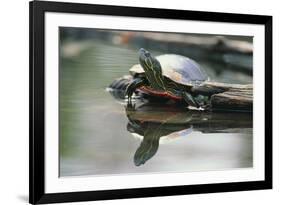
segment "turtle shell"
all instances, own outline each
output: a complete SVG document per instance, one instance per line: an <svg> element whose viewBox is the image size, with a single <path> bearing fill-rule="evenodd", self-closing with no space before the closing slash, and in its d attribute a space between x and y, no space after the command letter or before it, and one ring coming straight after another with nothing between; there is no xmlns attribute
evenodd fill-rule
<svg viewBox="0 0 281 205"><path fill-rule="evenodd" d="M162 71L163 75L177 83L185 85L190 85L199 84L209 79L208 78L208 77L202 68L193 60L189 58L180 55L172 54L165 54L163 55L157 56L156 59L160 62L162 69ZM135 76L137 74L144 74L144 71L140 64L135 64L130 70L131 75Z"/></svg>

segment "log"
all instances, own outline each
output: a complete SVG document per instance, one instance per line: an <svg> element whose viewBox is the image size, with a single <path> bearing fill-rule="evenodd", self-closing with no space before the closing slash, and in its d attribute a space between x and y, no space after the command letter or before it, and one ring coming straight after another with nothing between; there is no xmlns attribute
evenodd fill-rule
<svg viewBox="0 0 281 205"><path fill-rule="evenodd" d="M253 107L253 88L252 84L240 85L242 84L230 84L214 82L205 82L203 86L218 88L225 90L224 92L212 95L210 99L211 108L214 110L227 110L242 111L246 111L251 112Z"/></svg>
<svg viewBox="0 0 281 205"><path fill-rule="evenodd" d="M252 112L253 104L253 88L252 84L247 84L243 85L239 84L231 84L208 81L199 86L206 90L210 89L217 90L221 90L221 92L214 94L210 96L210 110L215 111L229 111L248 112ZM132 80L132 76L124 76L121 78L116 79L109 87L111 88L111 94L116 98L120 97L118 98L124 98L124 92L127 86Z"/></svg>

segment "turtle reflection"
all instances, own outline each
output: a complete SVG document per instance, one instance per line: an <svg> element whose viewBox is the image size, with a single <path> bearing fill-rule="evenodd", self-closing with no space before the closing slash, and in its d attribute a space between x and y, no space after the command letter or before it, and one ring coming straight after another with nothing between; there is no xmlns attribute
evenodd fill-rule
<svg viewBox="0 0 281 205"><path fill-rule="evenodd" d="M173 111L172 107L165 107L167 108L166 112L152 112L148 110L147 111L143 110L136 110L134 111L127 109L127 114L129 121L127 126L127 130L132 133L139 134L137 135L143 136L142 142L136 151L134 157L134 162L136 166L142 165L144 163L155 155L157 151L159 146L159 142L161 137L166 137L171 138L175 137L189 134L192 130L192 125L186 124L178 123L178 113Z"/></svg>
<svg viewBox="0 0 281 205"><path fill-rule="evenodd" d="M162 104L148 103L135 108L128 106L126 108L126 112L128 119L127 130L134 135L142 138L142 141L140 145L137 149L134 155L134 165L139 166L145 163L155 155L159 147L159 141L163 139L170 140L175 138L188 136L193 131L199 131L203 133L228 133L241 132L241 129L247 132L247 128L252 128L252 115L248 113L215 113L194 111L168 104Z"/></svg>

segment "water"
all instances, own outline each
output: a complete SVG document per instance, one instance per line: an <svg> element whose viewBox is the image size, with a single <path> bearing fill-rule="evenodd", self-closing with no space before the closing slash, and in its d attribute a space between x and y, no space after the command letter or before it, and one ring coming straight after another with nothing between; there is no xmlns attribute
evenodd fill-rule
<svg viewBox="0 0 281 205"><path fill-rule="evenodd" d="M105 88L115 79L129 73L128 69L138 61L136 49L127 48L108 44L101 41L84 41L82 42L65 42L61 48L60 71L60 166L59 173L61 177L70 176L118 174L164 172L179 172L213 170L220 170L252 167L252 114L239 113L233 114L222 113L210 114L184 110L170 106L138 105L136 110L126 109L124 102L115 100ZM197 62L204 67L213 80L238 83L250 83L253 78L231 71L225 71L218 76L211 68L216 65L211 62ZM152 51L156 55L160 53Z"/></svg>

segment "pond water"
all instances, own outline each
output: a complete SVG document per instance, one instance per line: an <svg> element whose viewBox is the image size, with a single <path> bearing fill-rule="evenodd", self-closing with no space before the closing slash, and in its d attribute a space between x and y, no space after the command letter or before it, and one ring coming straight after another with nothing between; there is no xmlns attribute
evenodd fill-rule
<svg viewBox="0 0 281 205"><path fill-rule="evenodd" d="M116 46L100 41L74 42L68 41L61 46L60 71L60 159L60 166L59 173L60 177L72 176L141 173L166 172L179 172L213 170L220 170L252 167L253 163L252 151L252 116L248 113L218 113L214 114L189 111L168 106L148 105L141 105L134 111L126 109L124 102L114 99L106 89L113 80L128 73L128 69L138 62L137 49ZM208 62L198 62L206 71L212 79L222 82L251 83L252 77L231 71L225 71L218 76L211 68L218 65ZM152 51L156 55L161 53Z"/></svg>

